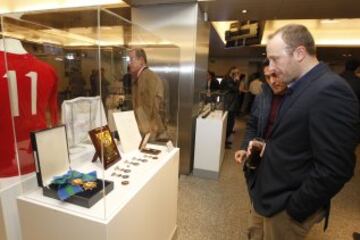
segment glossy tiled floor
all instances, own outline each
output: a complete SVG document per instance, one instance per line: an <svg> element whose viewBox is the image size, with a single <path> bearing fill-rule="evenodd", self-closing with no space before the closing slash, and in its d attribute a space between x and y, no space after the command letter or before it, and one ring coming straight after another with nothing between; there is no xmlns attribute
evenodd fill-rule
<svg viewBox="0 0 360 240"><path fill-rule="evenodd" d="M235 150L235 146L239 146L245 127L244 120L237 121L237 130L234 136L233 143L233 149L226 151L219 181L203 179L192 176L181 176L179 183L178 212L178 228L175 240L241 240L246 239L244 233L248 225L247 221L249 204L249 198L247 193L243 175L240 166L234 163L233 158ZM351 240L353 231L360 231L360 164L357 163L355 175L351 180L333 200L329 226L328 230L324 233L322 229L323 224L321 223L315 226L310 233L307 240ZM357 151L360 160L360 146Z"/></svg>

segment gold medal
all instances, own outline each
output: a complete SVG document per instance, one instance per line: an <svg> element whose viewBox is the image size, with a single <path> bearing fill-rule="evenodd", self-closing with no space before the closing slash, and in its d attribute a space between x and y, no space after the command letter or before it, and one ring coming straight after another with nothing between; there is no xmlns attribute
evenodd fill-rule
<svg viewBox="0 0 360 240"><path fill-rule="evenodd" d="M79 178L75 178L77 179L73 179L71 182L72 185L82 185L83 184L83 180Z"/></svg>
<svg viewBox="0 0 360 240"><path fill-rule="evenodd" d="M84 190L91 190L97 187L97 183L95 182L85 182L84 184L83 182L82 188L83 186Z"/></svg>

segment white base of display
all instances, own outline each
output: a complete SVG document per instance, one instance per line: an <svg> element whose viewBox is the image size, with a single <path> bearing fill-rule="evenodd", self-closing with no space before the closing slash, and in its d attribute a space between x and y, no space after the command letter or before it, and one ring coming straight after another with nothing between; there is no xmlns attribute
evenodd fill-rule
<svg viewBox="0 0 360 240"><path fill-rule="evenodd" d="M138 166L132 166L132 171L129 178L130 184L125 186L121 184L122 179L110 176L115 166L123 167L125 159L131 159L131 155L124 156L121 161L105 171L105 179L114 181L114 190L89 209L62 202L42 196L41 190L23 195L18 199L18 203L23 239L28 240L50 239L55 240L72 239L103 240L113 240L117 239L126 240L144 239L149 240L170 240L176 230L179 153L179 149L175 149L169 153L163 148L158 160L151 160ZM96 168L96 164L88 162L85 169ZM101 177L101 170L98 170L98 177ZM136 155L141 154L137 151Z"/></svg>
<svg viewBox="0 0 360 240"><path fill-rule="evenodd" d="M16 203L16 199L22 194L22 190L24 186L34 189L36 185L36 178L34 173L28 175L9 177L0 179L0 240L22 240L21 235L20 222Z"/></svg>
<svg viewBox="0 0 360 240"><path fill-rule="evenodd" d="M214 179L218 179L220 170L223 161L225 150L225 137L226 133L227 111L223 115L222 112L217 110L213 112L208 116L206 118L198 117L196 121L195 149L194 158L194 166L193 175L195 176Z"/></svg>

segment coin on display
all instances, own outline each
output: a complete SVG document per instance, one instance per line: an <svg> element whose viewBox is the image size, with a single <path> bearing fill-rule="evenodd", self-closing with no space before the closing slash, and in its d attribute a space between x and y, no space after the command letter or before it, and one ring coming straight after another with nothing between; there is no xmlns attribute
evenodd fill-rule
<svg viewBox="0 0 360 240"><path fill-rule="evenodd" d="M129 181L122 181L121 184L124 185L128 185L129 183Z"/></svg>

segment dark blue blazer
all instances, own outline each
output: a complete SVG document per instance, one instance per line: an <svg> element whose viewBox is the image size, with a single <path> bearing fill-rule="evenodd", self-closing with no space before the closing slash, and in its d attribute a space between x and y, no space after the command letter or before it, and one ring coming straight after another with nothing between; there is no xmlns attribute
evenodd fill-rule
<svg viewBox="0 0 360 240"><path fill-rule="evenodd" d="M285 209L289 215L300 223L321 207L328 206L331 199L353 175L355 163L355 149L359 132L359 103L353 92L343 79L334 73L324 63L320 63L290 87L290 94L285 97L278 114L270 136L266 143L266 147L262 161L255 171L245 169L250 196L256 211L262 215L269 217ZM246 147L249 140L254 136L262 137L265 128L270 109L272 94L267 89L256 101L252 114L249 120L244 142L242 148Z"/></svg>

